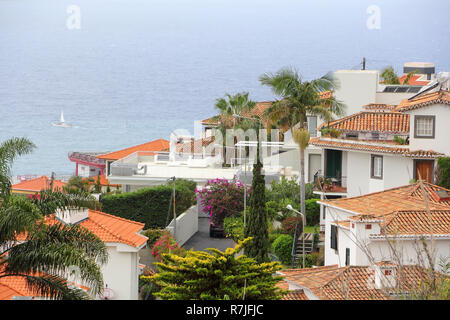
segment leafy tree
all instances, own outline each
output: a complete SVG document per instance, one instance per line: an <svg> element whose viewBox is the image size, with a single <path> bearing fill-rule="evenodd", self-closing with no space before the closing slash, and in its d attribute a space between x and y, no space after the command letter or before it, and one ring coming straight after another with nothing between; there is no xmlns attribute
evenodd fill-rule
<svg viewBox="0 0 450 320"><path fill-rule="evenodd" d="M94 187L94 192L96 193L100 193L102 192L102 188L100 180L100 175L98 175Z"/></svg>
<svg viewBox="0 0 450 320"><path fill-rule="evenodd" d="M279 300L286 292L275 286L282 278L273 274L282 268L278 262L274 262L259 264L253 259L243 255L235 257L249 239L245 239L234 248L229 248L224 252L217 249L208 249L210 253L202 251L188 251L185 257L169 254L162 254L163 263L156 263L160 272L149 278L162 288L160 292L153 294L165 300L189 300L193 299L206 300Z"/></svg>
<svg viewBox="0 0 450 320"><path fill-rule="evenodd" d="M266 208L265 187L265 181L264 176L261 171L263 166L260 160L259 153L259 144L258 142L257 157L257 161L254 165L250 199L250 208L246 225L245 224L244 234L245 238L252 237L252 239L245 247L245 254L250 257L254 258L259 263L261 263L269 260L268 256L270 248L270 245L268 233L269 228L268 221L268 216Z"/></svg>
<svg viewBox="0 0 450 320"><path fill-rule="evenodd" d="M285 68L274 74L265 74L260 77L261 83L270 87L274 93L282 99L273 102L272 106L265 111L265 115L269 121L269 125L275 123L280 129L290 130L293 137L300 148L300 179L301 211L305 215L305 190L304 167L304 150L309 140L307 136L307 115L317 115L329 122L334 115L340 116L344 114L345 106L332 95L325 97L320 97L320 92L329 91L333 91L337 86L337 82L329 75L310 81L304 81L295 69L289 68ZM298 131L294 134L294 126L299 125Z"/></svg>
<svg viewBox="0 0 450 320"><path fill-rule="evenodd" d="M405 85L409 84L409 82L412 76L417 73L417 70L411 71L407 73L407 75L402 83L400 83L400 80L398 76L395 72L392 66L387 66L389 67L384 68L381 73L382 82L385 84L401 84Z"/></svg>
<svg viewBox="0 0 450 320"><path fill-rule="evenodd" d="M89 192L90 190L90 183L93 182L91 178L91 182L89 179L83 179L82 177L78 176L72 176L69 180L67 184L63 187L64 191L68 192L68 191L73 189L80 190L84 192Z"/></svg>
<svg viewBox="0 0 450 320"><path fill-rule="evenodd" d="M438 185L445 188L450 189L450 157L442 157L438 159L438 177L437 182L438 180Z"/></svg>
<svg viewBox="0 0 450 320"><path fill-rule="evenodd" d="M399 78L395 72L392 66L387 66L389 67L384 68L381 73L382 82L385 84L400 84Z"/></svg>
<svg viewBox="0 0 450 320"><path fill-rule="evenodd" d="M58 209L77 208L88 206L96 207L96 202L83 193L75 192L67 194L58 191L44 190L31 199L21 196L11 194L10 174L13 161L17 157L31 152L35 147L33 143L23 138L12 138L0 144L0 183L1 187L0 208L0 278L15 276L21 277L25 279L29 287L36 295L54 299L83 299L88 298L83 290L71 287L67 281L68 266L77 266L80 270L80 281L90 287L93 294L101 293L103 286L103 279L99 264L105 263L107 259L107 249L103 242L96 236L80 226L68 226L61 223L50 225L45 224L45 216L54 212ZM18 242L18 235L26 238Z"/></svg>

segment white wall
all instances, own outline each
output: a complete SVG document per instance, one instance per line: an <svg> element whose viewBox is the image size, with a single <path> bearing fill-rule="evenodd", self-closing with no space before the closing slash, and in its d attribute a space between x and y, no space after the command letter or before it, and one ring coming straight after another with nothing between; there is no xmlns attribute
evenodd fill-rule
<svg viewBox="0 0 450 320"><path fill-rule="evenodd" d="M398 255L402 261L403 264L418 264L426 266L424 267L429 267L428 260L425 255L421 241L417 239L418 240L397 240L391 243L395 247ZM373 240L369 246L369 250L377 261L388 260L396 262L395 261L392 254L392 247L388 244L386 240L379 240L375 241ZM435 239L435 253L436 251L435 261L436 267L439 267L440 258L450 259L450 239L443 240ZM429 249L431 247L431 241L427 240L426 243ZM446 261L448 264L449 260Z"/></svg>
<svg viewBox="0 0 450 320"><path fill-rule="evenodd" d="M383 157L383 179L375 179L371 178L371 157L372 153L358 152L348 152L347 159L347 197L357 196L380 191L387 189L409 184L410 180L413 179L413 159L407 158L400 156L395 156L384 154L377 154Z"/></svg>
<svg viewBox="0 0 450 320"><path fill-rule="evenodd" d="M449 123L450 115L450 106L440 104L442 105L433 105L413 110L406 112L410 114L410 150L432 150L443 153L450 156L450 127ZM428 115L435 116L435 139L419 138L414 138L414 115Z"/></svg>
<svg viewBox="0 0 450 320"><path fill-rule="evenodd" d="M335 79L339 81L340 86L335 92L335 97L347 105L346 115L354 114L363 110L362 106L367 104L376 102L376 94L378 82L378 71L374 70L339 70L334 73Z"/></svg>
<svg viewBox="0 0 450 320"><path fill-rule="evenodd" d="M134 252L118 251L124 249L127 247L131 249L131 247L121 244L114 244L106 243L108 251L109 257L108 263L102 267L102 271L105 285L114 291L114 300L138 300L138 264L139 258L137 250Z"/></svg>
<svg viewBox="0 0 450 320"><path fill-rule="evenodd" d="M398 105L402 100L407 99L415 94L416 93L404 93L384 92L377 92L376 95L376 103L379 104Z"/></svg>
<svg viewBox="0 0 450 320"><path fill-rule="evenodd" d="M198 230L198 217L199 219L198 209L197 205L194 205L181 215L177 217L176 222L176 235L175 239L178 245L181 246L191 238ZM170 231L173 235L174 231L174 222L173 219L166 229Z"/></svg>

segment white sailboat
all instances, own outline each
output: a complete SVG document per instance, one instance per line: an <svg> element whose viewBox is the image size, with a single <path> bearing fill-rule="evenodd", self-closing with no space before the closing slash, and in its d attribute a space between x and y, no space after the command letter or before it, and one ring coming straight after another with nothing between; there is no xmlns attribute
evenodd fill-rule
<svg viewBox="0 0 450 320"><path fill-rule="evenodd" d="M58 122L53 122L51 123L55 126L62 127L71 127L72 125L65 122L63 112L61 109L60 121Z"/></svg>

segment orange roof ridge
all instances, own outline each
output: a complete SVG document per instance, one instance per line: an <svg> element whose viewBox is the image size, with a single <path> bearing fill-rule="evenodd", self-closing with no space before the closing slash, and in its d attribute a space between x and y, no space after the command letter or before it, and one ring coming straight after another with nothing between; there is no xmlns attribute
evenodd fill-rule
<svg viewBox="0 0 450 320"><path fill-rule="evenodd" d="M102 159L114 160L118 160L127 156L135 152L142 151L162 151L170 149L170 141L163 139L158 139L152 141L119 150L96 156L97 158Z"/></svg>
<svg viewBox="0 0 450 320"><path fill-rule="evenodd" d="M100 211L96 210L89 209L90 212L94 212L94 213L106 216L110 218L112 218L123 221L130 223L135 224L139 226L145 226L145 223L143 223L131 220L117 216Z"/></svg>

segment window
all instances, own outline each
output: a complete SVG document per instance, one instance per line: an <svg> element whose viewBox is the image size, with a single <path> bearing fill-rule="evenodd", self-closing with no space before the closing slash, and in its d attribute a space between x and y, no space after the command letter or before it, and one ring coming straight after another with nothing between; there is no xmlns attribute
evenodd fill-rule
<svg viewBox="0 0 450 320"><path fill-rule="evenodd" d="M371 178L380 179L384 178L383 177L383 157L381 156L372 155L371 158Z"/></svg>
<svg viewBox="0 0 450 320"><path fill-rule="evenodd" d="M385 270L384 274L386 275L384 276L388 276L392 274L392 270Z"/></svg>
<svg viewBox="0 0 450 320"><path fill-rule="evenodd" d="M422 116L416 115L414 119L415 123L414 128L414 137L417 138L434 138L435 134L435 116Z"/></svg>
<svg viewBox="0 0 450 320"><path fill-rule="evenodd" d="M379 140L380 138L380 134L377 132L372 132L371 136L372 138L372 140Z"/></svg>
<svg viewBox="0 0 450 320"><path fill-rule="evenodd" d="M307 122L308 130L310 134L311 137L317 137L317 116L307 116Z"/></svg>
<svg viewBox="0 0 450 320"><path fill-rule="evenodd" d="M347 139L358 139L358 133L347 133L346 136Z"/></svg>
<svg viewBox="0 0 450 320"><path fill-rule="evenodd" d="M365 227L366 230L368 230L372 229L372 225L370 224L366 224Z"/></svg>
<svg viewBox="0 0 450 320"><path fill-rule="evenodd" d="M345 264L347 267L350 263L350 248L346 248L345 263Z"/></svg>
<svg viewBox="0 0 450 320"><path fill-rule="evenodd" d="M337 250L337 226L333 225L331 225L331 248Z"/></svg>
<svg viewBox="0 0 450 320"><path fill-rule="evenodd" d="M323 206L323 220L325 220L326 216L326 208L327 207Z"/></svg>

